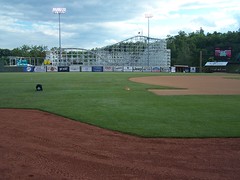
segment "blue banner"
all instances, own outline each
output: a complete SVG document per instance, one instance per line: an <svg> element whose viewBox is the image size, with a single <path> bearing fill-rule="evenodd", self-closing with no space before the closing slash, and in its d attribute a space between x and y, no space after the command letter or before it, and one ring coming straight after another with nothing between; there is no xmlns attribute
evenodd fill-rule
<svg viewBox="0 0 240 180"><path fill-rule="evenodd" d="M92 72L103 72L103 66L93 66L92 68Z"/></svg>
<svg viewBox="0 0 240 180"><path fill-rule="evenodd" d="M69 72L69 66L58 66L58 72Z"/></svg>
<svg viewBox="0 0 240 180"><path fill-rule="evenodd" d="M34 72L34 68L36 67L33 66L25 66L23 70L25 72Z"/></svg>

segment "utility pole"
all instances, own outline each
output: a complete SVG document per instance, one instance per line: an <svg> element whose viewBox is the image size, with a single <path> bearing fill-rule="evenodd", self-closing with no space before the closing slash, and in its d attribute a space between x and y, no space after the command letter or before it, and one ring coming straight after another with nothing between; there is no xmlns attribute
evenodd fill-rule
<svg viewBox="0 0 240 180"><path fill-rule="evenodd" d="M200 51L200 67L199 72L202 73L202 51Z"/></svg>

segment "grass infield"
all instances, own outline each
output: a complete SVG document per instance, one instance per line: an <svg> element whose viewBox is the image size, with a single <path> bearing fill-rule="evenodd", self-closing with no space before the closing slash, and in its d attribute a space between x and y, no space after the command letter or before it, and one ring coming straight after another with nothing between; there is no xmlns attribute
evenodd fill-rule
<svg viewBox="0 0 240 180"><path fill-rule="evenodd" d="M201 138L206 137L240 137L240 95L202 95L194 96L190 95L186 96L158 96L146 90L149 89L166 89L166 87L136 83L127 80L131 77L154 76L167 74L141 73L0 73L0 108L21 108L38 109L56 114L76 120L104 128L145 137L197 137ZM43 92L35 92L35 86L39 83L43 85Z"/></svg>

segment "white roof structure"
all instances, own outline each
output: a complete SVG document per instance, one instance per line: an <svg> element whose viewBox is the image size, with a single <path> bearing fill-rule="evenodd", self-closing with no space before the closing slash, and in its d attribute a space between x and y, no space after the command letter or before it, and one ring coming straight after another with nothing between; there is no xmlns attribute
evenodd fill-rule
<svg viewBox="0 0 240 180"><path fill-rule="evenodd" d="M48 54L48 59L49 57L53 65L75 65L73 64L79 65L90 66L94 65L111 66L159 66L163 68L169 68L171 63L171 53L170 49L167 49L167 45L166 40L162 39L153 38L149 38L145 36L135 36L125 40L112 45L106 46L101 48L97 48L90 50L85 49L81 48L62 48L62 55L60 63L58 57L58 51L53 51Z"/></svg>
<svg viewBox="0 0 240 180"><path fill-rule="evenodd" d="M227 66L228 62L208 62L204 65L207 66Z"/></svg>

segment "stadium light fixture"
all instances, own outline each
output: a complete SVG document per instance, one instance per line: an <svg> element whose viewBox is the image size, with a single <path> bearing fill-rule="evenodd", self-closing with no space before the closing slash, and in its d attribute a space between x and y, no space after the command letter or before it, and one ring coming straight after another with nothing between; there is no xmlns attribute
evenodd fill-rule
<svg viewBox="0 0 240 180"><path fill-rule="evenodd" d="M66 12L66 8L53 8L52 11L54 14L58 14L59 16L59 62L61 62L62 53L61 42L61 24L60 20L61 22L60 16L61 14L65 14Z"/></svg>
<svg viewBox="0 0 240 180"><path fill-rule="evenodd" d="M150 34L149 27L149 20L151 17L152 19L153 15L149 13L147 14L145 14L145 18L147 18L148 20L148 67L150 65L149 62L149 37L150 39L149 34Z"/></svg>

